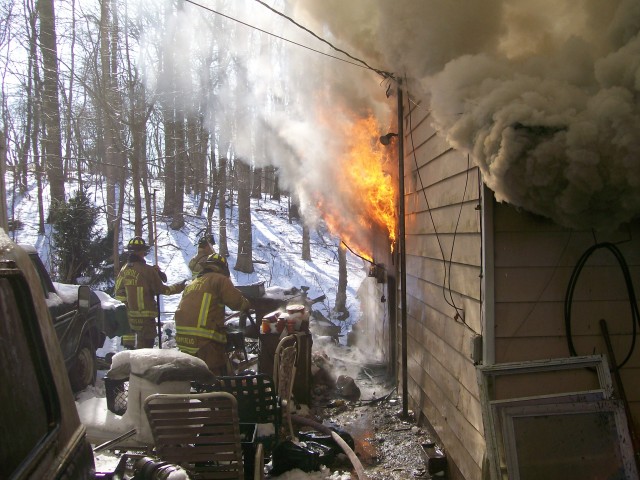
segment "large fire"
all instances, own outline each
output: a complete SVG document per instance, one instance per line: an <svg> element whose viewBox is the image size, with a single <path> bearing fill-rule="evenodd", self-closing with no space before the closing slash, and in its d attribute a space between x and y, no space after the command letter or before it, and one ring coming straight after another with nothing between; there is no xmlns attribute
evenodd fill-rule
<svg viewBox="0 0 640 480"><path fill-rule="evenodd" d="M379 143L380 129L373 116L354 121L347 135L347 145L343 156L339 159L341 178L336 179L337 190L347 194L349 205L348 212L331 210L325 202L318 206L325 221L332 232L340 236L342 240L350 249L371 260L370 231L377 226L387 232L392 252L396 238L396 188L393 177L390 173L393 169L392 148L385 147Z"/></svg>

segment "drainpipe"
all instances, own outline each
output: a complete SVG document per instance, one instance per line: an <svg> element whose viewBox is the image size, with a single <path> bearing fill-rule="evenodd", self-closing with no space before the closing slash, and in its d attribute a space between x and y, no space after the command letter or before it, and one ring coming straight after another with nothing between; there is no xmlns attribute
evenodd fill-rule
<svg viewBox="0 0 640 480"><path fill-rule="evenodd" d="M401 318L401 347L402 393L402 413L403 417L408 417L408 387L407 383L408 377L407 366L408 362L407 357L407 322L406 301L407 297L406 282L405 222L405 197L404 174L404 134L403 103L403 93L401 80L399 80L397 92L398 102L397 112L398 146L398 154L399 164L398 169L399 179L399 226L398 245L400 258L399 262L400 274L400 292Z"/></svg>

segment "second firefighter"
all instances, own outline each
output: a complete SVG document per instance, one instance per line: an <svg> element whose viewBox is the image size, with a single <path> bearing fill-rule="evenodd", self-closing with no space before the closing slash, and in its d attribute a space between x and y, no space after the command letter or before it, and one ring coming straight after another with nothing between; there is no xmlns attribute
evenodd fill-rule
<svg viewBox="0 0 640 480"><path fill-rule="evenodd" d="M180 351L193 355L203 360L215 375L228 375L227 368L228 359L226 353L227 336L224 323L225 319L225 306L237 311L246 312L251 308L251 304L232 283L227 262L224 257L218 254L212 254L202 263L203 269L191 284L186 287L175 314L176 332L176 342Z"/></svg>

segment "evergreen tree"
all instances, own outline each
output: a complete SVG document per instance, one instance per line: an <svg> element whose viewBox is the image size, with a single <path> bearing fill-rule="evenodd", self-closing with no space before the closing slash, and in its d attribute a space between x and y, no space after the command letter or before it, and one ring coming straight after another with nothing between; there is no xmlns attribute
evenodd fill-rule
<svg viewBox="0 0 640 480"><path fill-rule="evenodd" d="M52 209L53 241L52 251L54 259L53 264L57 273L56 277L65 283L78 283L78 278L85 276L92 277L94 284L105 260L109 254L109 243L107 238L99 238L95 231L95 225L99 210L91 202L84 191L80 189L68 202L55 202Z"/></svg>

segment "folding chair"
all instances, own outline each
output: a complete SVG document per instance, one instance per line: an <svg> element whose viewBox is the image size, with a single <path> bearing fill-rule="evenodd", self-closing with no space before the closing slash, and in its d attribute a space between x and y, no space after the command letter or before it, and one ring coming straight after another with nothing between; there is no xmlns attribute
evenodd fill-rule
<svg viewBox="0 0 640 480"><path fill-rule="evenodd" d="M288 430L288 435L295 438L291 420L291 400L298 359L298 340L296 334L284 337L279 342L274 355L274 364L273 371L276 390L281 402L281 406Z"/></svg>
<svg viewBox="0 0 640 480"><path fill-rule="evenodd" d="M237 403L233 395L225 392L211 392L192 394L152 394L145 400L144 407L153 435L156 453L162 460L177 464L186 470L192 479L240 479L251 478L258 480L264 477L264 460L262 444L254 444L255 425L250 425L251 429L247 431L245 441L241 438L241 428L238 417ZM245 475L245 465L249 471L253 470L253 476Z"/></svg>
<svg viewBox="0 0 640 480"><path fill-rule="evenodd" d="M239 418L241 423L258 423L258 440L265 445L265 455L268 455L277 438L281 422L281 409L280 400L277 395L274 380L266 374L251 374L253 375L223 376L216 378L217 383L210 387L210 391L223 391L233 394L237 401ZM266 435L262 439L260 433L260 425L273 424L274 435Z"/></svg>

